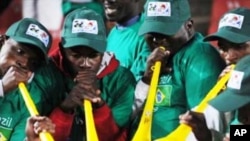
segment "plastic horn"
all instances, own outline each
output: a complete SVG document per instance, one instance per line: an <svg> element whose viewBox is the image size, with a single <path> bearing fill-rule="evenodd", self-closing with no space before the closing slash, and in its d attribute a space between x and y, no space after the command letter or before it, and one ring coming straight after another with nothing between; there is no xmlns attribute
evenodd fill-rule
<svg viewBox="0 0 250 141"><path fill-rule="evenodd" d="M133 141L151 141L151 131L152 119L154 103L157 90L158 80L160 72L161 64L161 62L159 61L157 61L154 66L153 71L152 79L151 79L149 92L147 97L147 101L146 101L142 116L141 117L139 125L137 130L132 140ZM159 47L164 50L166 49L164 47Z"/></svg>
<svg viewBox="0 0 250 141"><path fill-rule="evenodd" d="M98 141L98 138L95 126L93 115L92 110L92 106L90 101L88 100L84 100L84 104L83 102L85 113L85 117L86 129L87 137L87 141Z"/></svg>
<svg viewBox="0 0 250 141"><path fill-rule="evenodd" d="M226 83L230 77L231 72L229 72L223 76L209 92L206 96L200 103L196 108L194 111L196 112L200 112L202 113L206 109L208 105L208 101L209 101L217 96L220 91L224 88ZM188 136L191 132L192 131L191 127L185 124L180 124L173 132L166 136L162 138L157 139L154 141L186 141L186 140ZM234 66L236 65L232 65L232 68L236 67Z"/></svg>
<svg viewBox="0 0 250 141"><path fill-rule="evenodd" d="M24 100L27 108L28 108L29 112L31 116L35 116L39 115L39 114L32 99L31 98L29 93L24 83L20 82L18 86L19 86L19 89ZM41 132L40 131L39 136L41 140L42 141L54 141L53 137L52 136L49 132Z"/></svg>

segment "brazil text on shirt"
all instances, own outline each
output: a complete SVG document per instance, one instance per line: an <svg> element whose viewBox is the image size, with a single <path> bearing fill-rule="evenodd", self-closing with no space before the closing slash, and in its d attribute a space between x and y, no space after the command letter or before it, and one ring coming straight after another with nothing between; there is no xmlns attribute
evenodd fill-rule
<svg viewBox="0 0 250 141"><path fill-rule="evenodd" d="M1 116L0 119L0 141L4 141L8 139L9 138L12 131L12 121L13 121L12 117L8 117L7 115L7 117Z"/></svg>

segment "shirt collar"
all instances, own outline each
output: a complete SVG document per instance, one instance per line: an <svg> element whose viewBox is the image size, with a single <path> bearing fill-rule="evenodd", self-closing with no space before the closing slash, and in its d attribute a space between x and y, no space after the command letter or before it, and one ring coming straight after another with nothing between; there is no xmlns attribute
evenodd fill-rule
<svg viewBox="0 0 250 141"><path fill-rule="evenodd" d="M118 29L123 29L131 25L132 25L137 22L140 16L138 15L132 18L126 22L122 24L118 24L116 25Z"/></svg>

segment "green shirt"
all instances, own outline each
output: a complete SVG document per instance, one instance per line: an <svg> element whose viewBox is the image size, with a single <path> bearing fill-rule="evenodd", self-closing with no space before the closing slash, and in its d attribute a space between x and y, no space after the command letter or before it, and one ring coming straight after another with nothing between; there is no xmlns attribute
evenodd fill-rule
<svg viewBox="0 0 250 141"><path fill-rule="evenodd" d="M202 41L203 36L197 33L196 33L194 38L187 43L180 51L176 53L170 61L172 65L172 72L168 74L161 75L159 79L153 114L151 134L152 140L158 139L167 135L176 129L179 125L179 115L182 114L198 105L205 96L214 85L217 81L218 77L221 72L225 67L225 62L220 56L216 49L209 44ZM133 124L137 124L140 122L137 118ZM133 136L135 131L130 131L133 133L129 136Z"/></svg>
<svg viewBox="0 0 250 141"><path fill-rule="evenodd" d="M48 67L43 67L39 70L35 72L35 75L31 83L27 84L26 86L35 105L40 115L48 115L54 108L54 107L58 105L62 98L64 93L63 81L63 77L61 75L54 66L48 64ZM26 136L25 134L26 120L30 115L27 109L21 94L18 88L14 90L5 94L5 96L0 98L0 140L17 141L23 141Z"/></svg>
<svg viewBox="0 0 250 141"><path fill-rule="evenodd" d="M207 43L202 42L203 37L199 34L196 34L194 38L176 54L173 58L173 69L172 73L160 77L156 98L154 110L153 122L152 127L152 138L155 139L165 136L174 130L179 124L179 115L184 113L188 110L197 106L215 84L218 80L218 76L225 67L225 62L220 56L216 49L212 47Z"/></svg>
<svg viewBox="0 0 250 141"><path fill-rule="evenodd" d="M113 52L116 56L116 57L120 62L121 66L123 66L131 70L131 71L134 75L137 81L138 80L139 80L144 73L144 72L146 68L146 62L147 58L150 53L149 47L148 47L146 42L143 36L138 36L138 31L143 21L144 17L145 16L140 16L139 20L133 24L129 26L121 28L116 27L118 26L113 27L108 36L107 47L107 51Z"/></svg>

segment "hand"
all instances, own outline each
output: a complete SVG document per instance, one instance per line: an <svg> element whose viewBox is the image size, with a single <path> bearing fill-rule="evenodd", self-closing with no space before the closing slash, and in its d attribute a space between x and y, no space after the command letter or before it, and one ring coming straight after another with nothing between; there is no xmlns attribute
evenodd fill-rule
<svg viewBox="0 0 250 141"><path fill-rule="evenodd" d="M147 66L146 70L142 79L146 84L149 84L151 80L153 72L152 67L155 65L156 61L161 61L162 63L163 64L167 64L167 61L170 55L170 51L166 50L166 51L161 48L155 48L153 52L150 55L147 60ZM161 71L165 71L164 70L166 66L165 65L162 65Z"/></svg>
<svg viewBox="0 0 250 141"><path fill-rule="evenodd" d="M223 141L230 141L230 134L228 132L225 137L224 136Z"/></svg>
<svg viewBox="0 0 250 141"><path fill-rule="evenodd" d="M78 72L78 74L75 79L75 80L80 86L83 90L83 93L84 99L87 99L91 101L97 107L98 107L104 104L104 102L101 98L100 96L101 92L99 88L99 85L98 80L96 76L96 72L92 71L80 71L82 72Z"/></svg>
<svg viewBox="0 0 250 141"><path fill-rule="evenodd" d="M17 88L18 84L21 82L27 83L29 79L32 75L33 72L19 68L13 66L8 69L8 70L4 75L2 79L3 87L5 93L10 91L16 88Z"/></svg>
<svg viewBox="0 0 250 141"><path fill-rule="evenodd" d="M74 80L76 83L76 84L70 92L68 96L61 105L61 109L66 112L72 112L72 110L78 106L82 106L84 98L90 100L94 105L95 103L95 107L99 107L103 105L104 103L100 96L101 92L99 89L98 80L95 73L92 71L85 71L83 72L79 72L77 76L76 76Z"/></svg>
<svg viewBox="0 0 250 141"><path fill-rule="evenodd" d="M30 141L40 141L39 134L41 132L47 131L48 132L52 134L55 133L55 124L53 124L51 120L47 117L41 116L32 116L34 117L29 117L27 120L26 128L25 132L26 131L27 140Z"/></svg>
<svg viewBox="0 0 250 141"><path fill-rule="evenodd" d="M221 73L220 72L219 79L221 78L226 74L230 72L233 68L230 64L229 66L227 66Z"/></svg>
<svg viewBox="0 0 250 141"><path fill-rule="evenodd" d="M211 133L206 124L206 122L204 114L196 112L190 111L186 112L186 113L179 116L180 122L181 124L185 124L191 127L194 134L197 139L197 140L202 141L210 141L212 140L212 136Z"/></svg>

